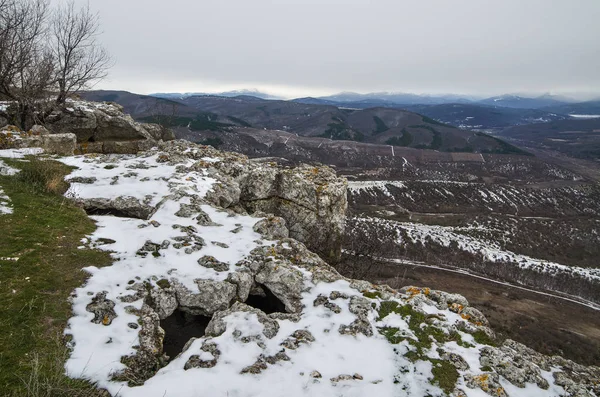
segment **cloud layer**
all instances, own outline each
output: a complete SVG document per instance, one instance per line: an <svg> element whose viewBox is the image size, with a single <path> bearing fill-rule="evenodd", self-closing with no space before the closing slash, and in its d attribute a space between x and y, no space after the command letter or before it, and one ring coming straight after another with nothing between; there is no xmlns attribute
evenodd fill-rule
<svg viewBox="0 0 600 397"><path fill-rule="evenodd" d="M103 0L90 3L100 14L104 32L100 39L117 61L110 77L99 88L120 88L142 93L162 91L212 91L236 88L257 88L288 96L322 94L344 90L363 91L402 91L422 93L452 92L483 95L511 92L600 92L600 23L600 2L596 0L508 0L498 1L476 0L233 0L205 1L179 0Z"/></svg>

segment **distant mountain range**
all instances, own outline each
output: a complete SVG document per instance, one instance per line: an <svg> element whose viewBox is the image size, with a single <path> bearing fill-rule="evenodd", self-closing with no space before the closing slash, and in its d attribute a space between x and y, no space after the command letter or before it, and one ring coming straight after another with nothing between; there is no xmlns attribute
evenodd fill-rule
<svg viewBox="0 0 600 397"><path fill-rule="evenodd" d="M576 101L572 99L560 96L556 96L548 94L536 97L527 97L515 95L505 95L482 99L472 96L450 94L446 95L421 95L405 93L378 93L362 94L347 92L339 94L315 98L311 97L295 99L294 101L305 103L363 107L368 106L377 106L392 107L416 105L464 104L482 105L500 107L523 109L538 109L553 106L558 106L575 103Z"/></svg>
<svg viewBox="0 0 600 397"><path fill-rule="evenodd" d="M283 99L279 97L255 90L232 90L234 91L229 91L217 93L201 93L197 92L193 93L160 93L150 94L150 96L167 99L183 99L192 96L219 96L226 97L247 96L251 96L263 99L267 99L272 100Z"/></svg>
<svg viewBox="0 0 600 397"><path fill-rule="evenodd" d="M515 142L525 143L529 147L551 148L577 157L597 158L598 149L597 144L600 118L585 122L572 115L587 116L600 115L600 101L566 103L551 95L534 98L505 96L467 103L417 104L402 105L391 102L392 97L399 101L400 94L382 96L346 93L326 98L303 98L290 101L262 99L244 92L234 97L209 95L174 94L157 97L134 94L124 91L95 91L82 94L84 98L97 101L114 101L124 106L125 110L139 120L157 122L188 131L224 131L239 128L273 131L281 130L307 137L314 137L444 151L519 153L518 149L471 130L493 131ZM522 108L518 106L541 106L538 108Z"/></svg>
<svg viewBox="0 0 600 397"><path fill-rule="evenodd" d="M554 106L560 106L577 101L568 98L546 94L541 96L532 98L513 95L506 95L493 97L478 101L479 104L512 108L523 109L539 109Z"/></svg>

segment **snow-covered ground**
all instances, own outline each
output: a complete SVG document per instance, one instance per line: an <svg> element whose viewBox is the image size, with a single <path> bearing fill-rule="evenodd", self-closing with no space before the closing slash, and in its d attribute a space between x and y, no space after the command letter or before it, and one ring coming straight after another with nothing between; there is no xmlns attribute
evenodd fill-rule
<svg viewBox="0 0 600 397"><path fill-rule="evenodd" d="M595 115L577 114L570 114L569 116L573 118L580 119L591 119L600 118L600 115Z"/></svg>
<svg viewBox="0 0 600 397"><path fill-rule="evenodd" d="M388 197L392 197L392 195L389 191L387 186L394 186L398 188L406 188L405 184L401 182L397 181L348 181L348 187L349 191L356 194L356 193L365 192L369 194L376 194L377 192L381 192Z"/></svg>
<svg viewBox="0 0 600 397"><path fill-rule="evenodd" d="M252 229L261 218L234 214L207 204L200 207L212 219L213 225L201 227L195 219L176 215L183 205L189 205L191 196L204 197L217 183L201 169L183 169L160 163L157 155L141 158L119 156L98 158L78 156L62 159L65 163L79 168L68 178L77 178L68 194L78 198L115 198L127 194L156 206L158 210L147 220L108 216L93 216L99 228L82 244L112 252L114 263L111 267L85 269L90 275L89 281L72 295L74 316L70 319L67 332L72 336L72 353L66 365L67 372L72 377L88 379L107 389L113 396L128 397L203 396L260 397L291 396L442 396L446 394L433 382L435 360L441 359L439 349L461 355L469 368L460 370L457 385L468 397L482 397L488 395L480 389L467 387L467 375L485 376L480 367L480 353L485 346L476 342L473 336L456 328L459 323L467 323L464 317L448 309L445 302L441 310L420 291L401 295L388 295L385 300L402 305L410 304L436 319L432 322L446 332L455 331L465 343L432 341L431 347L423 350L428 359L411 361L403 355L414 350L417 329L409 325L410 317L393 312L383 318L376 317L384 299L377 296L368 299L367 328L375 330L373 336L343 334L337 331L357 319L349 303L352 299L365 299L361 290L343 278L333 282L315 281L310 271L296 266L306 288L301 292L303 309L297 321L277 319L278 330L273 337L252 342L253 338L265 331L265 326L253 312L235 312L225 318L226 330L221 336L197 338L185 351L161 369L141 386L132 387L111 377L124 368L121 357L136 354L135 346L140 344L139 318L130 308L142 309L143 299L130 301L134 291L127 288L134 283L146 282L154 288L159 280L176 278L190 289L198 289L195 279L224 281L255 248L277 244L284 249L289 245L266 240ZM87 310L93 296L103 291L114 304L115 317L109 325L93 323L94 314ZM506 390L515 389L511 396L528 395L559 397L565 390L553 384L545 391L531 383L518 390L502 378L502 385ZM192 230L207 243L199 251L186 253L174 244L185 230ZM193 354L204 360L216 359L214 355L201 349L209 341L217 345L220 353L217 364L210 368L184 368ZM243 369L254 364L260 355L273 356L284 351L289 359L270 365L259 374L242 373ZM308 331L314 338L313 342L300 345L297 349L282 349L282 344L297 330ZM198 259L208 254L230 266L231 271L221 271L199 266ZM148 240L162 244L158 255L139 257L139 250ZM377 330L396 328L403 337L393 345ZM339 308L339 314L315 302L321 296L328 296ZM540 372L550 381L557 368ZM221 160L205 159L205 164ZM247 336L251 342L241 342Z"/></svg>
<svg viewBox="0 0 600 397"><path fill-rule="evenodd" d="M141 199L152 195L151 203L163 202L149 221L108 216L93 216L99 227L88 241L93 246L104 239L115 240L112 244L100 245L101 249L111 250L116 261L111 267L85 269L92 275L86 285L76 291L73 308L75 316L69 321L68 333L73 336L73 351L66 367L70 376L87 378L106 388L114 395L125 396L291 396L326 396L342 393L346 396L394 395L394 376L399 360L383 337L370 338L341 336L336 330L342 325L350 323L355 319L346 306L340 315L333 316L323 307L306 310L299 323L280 321L278 336L268 341L264 352L255 344L239 344L239 337L232 334L234 328L246 335L260 333L263 327L254 314L236 314L227 319L229 331L211 341L217 343L222 354L218 365L210 369L184 369L184 365L193 354L211 355L200 350L205 338L198 339L181 355L167 365L141 387L130 387L123 383L110 381L113 372L123 369L120 358L134 353L139 331L127 325L137 323L138 317L125 311L126 306L142 307L142 301L125 304L119 298L132 294L127 288L133 280L146 280L154 283L158 280L175 277L191 289L196 288L195 279L224 280L231 272L220 272L197 265L199 258L207 254L233 267L256 247L271 243L252 230L259 218L229 214L207 205L201 207L218 226L199 227L196 222L176 216L181 204L189 204L189 197L164 199L172 192L184 190L203 197L215 182L199 170L174 176L175 167L156 163L157 156L141 159L132 158L103 163L81 157L73 157L62 160L67 164L79 167L69 178L94 176L98 180L91 184L75 183L69 193L79 198L98 197L114 198L127 193ZM298 329L308 329L317 341L290 354L291 361L273 366L259 376L239 373L243 368L253 364L259 354L275 354L280 351L283 340ZM212 242L193 255L188 255L170 245L160 251L160 256L148 260L135 254L146 241L172 241L185 227L196 227L201 238ZM115 310L118 316L109 327L89 322L94 316L86 310L90 296L105 290L108 298L116 303ZM440 395L440 390L428 382L432 365L425 363L410 368L411 375L401 382L413 395ZM320 293L328 295L335 290L352 296L361 295L344 280L333 283L319 283L303 294L305 308L314 308L313 302ZM339 385L328 380L345 373L354 374L359 373L364 381L346 380ZM310 377L312 371L318 371L325 380L319 381ZM133 170L139 175L123 177ZM409 366L408 359L401 359L404 365ZM230 232L242 228L237 234Z"/></svg>
<svg viewBox="0 0 600 397"><path fill-rule="evenodd" d="M361 222L369 222L384 223L388 228L402 230L406 233L411 243L425 244L429 241L448 247L453 243L457 245L458 249L471 253L481 254L483 258L491 262L507 262L524 269L528 269L547 274L570 274L590 280L600 281L600 268L585 268L573 266L568 266L523 255L502 249L498 243L472 237L461 233L467 229L471 230L475 227L465 228L421 224L417 223L398 222L374 218L360 218Z"/></svg>

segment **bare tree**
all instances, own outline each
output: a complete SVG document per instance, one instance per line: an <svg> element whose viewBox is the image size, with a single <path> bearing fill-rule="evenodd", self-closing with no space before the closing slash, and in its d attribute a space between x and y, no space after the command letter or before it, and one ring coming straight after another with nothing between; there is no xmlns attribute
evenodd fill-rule
<svg viewBox="0 0 600 397"><path fill-rule="evenodd" d="M16 102L18 106L18 121L24 129L34 103L47 95L48 88L52 85L54 64L51 54L45 48L46 21L48 14L48 0L0 0L0 96Z"/></svg>
<svg viewBox="0 0 600 397"><path fill-rule="evenodd" d="M8 99L17 100L19 91L23 88L22 74L27 69L35 67L35 62L43 51L43 38L45 31L45 23L48 13L48 0L0 0L0 94Z"/></svg>
<svg viewBox="0 0 600 397"><path fill-rule="evenodd" d="M52 43L52 49L56 62L56 83L58 87L58 94L56 100L58 104L64 103L68 96L83 89L89 89L96 82L106 76L112 62L106 50L99 45L97 41L99 30L99 20L98 15L90 12L89 5L77 10L72 0L65 5L59 6L55 11L51 25Z"/></svg>

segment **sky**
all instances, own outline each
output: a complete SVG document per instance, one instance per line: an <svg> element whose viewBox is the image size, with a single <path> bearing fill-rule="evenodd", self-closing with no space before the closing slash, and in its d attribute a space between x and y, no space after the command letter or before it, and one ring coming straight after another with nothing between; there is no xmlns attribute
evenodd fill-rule
<svg viewBox="0 0 600 397"><path fill-rule="evenodd" d="M97 85L95 89L121 89L143 94L162 92L217 92L238 89L256 89L287 98L325 95L343 91L366 92L407 92L423 94L457 93L478 96L489 96L507 93L546 93L563 94L582 99L600 96L600 0L264 0L74 0L99 12L103 34L98 39L111 54L115 63L108 78Z"/></svg>

